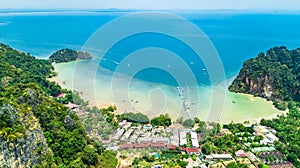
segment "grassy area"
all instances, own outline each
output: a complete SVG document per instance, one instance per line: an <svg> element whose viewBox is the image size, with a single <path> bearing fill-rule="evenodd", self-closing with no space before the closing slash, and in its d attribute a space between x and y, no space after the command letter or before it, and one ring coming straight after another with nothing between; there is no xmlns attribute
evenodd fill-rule
<svg viewBox="0 0 300 168"><path fill-rule="evenodd" d="M174 153L165 153L161 154L161 157L163 160L170 159L178 158L178 154Z"/></svg>

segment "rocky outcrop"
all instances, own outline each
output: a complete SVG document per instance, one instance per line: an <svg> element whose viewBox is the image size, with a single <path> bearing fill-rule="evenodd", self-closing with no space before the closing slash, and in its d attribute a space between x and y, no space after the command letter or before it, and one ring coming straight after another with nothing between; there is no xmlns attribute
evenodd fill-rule
<svg viewBox="0 0 300 168"><path fill-rule="evenodd" d="M46 160L52 157L52 151L48 148L45 137L44 138L43 132L39 124L37 119L34 117L32 113L19 113L15 108L8 104L4 105L0 108L0 115L8 114L11 118L11 121L15 122L19 122L25 129L23 133L15 134L16 138L14 139L10 139L2 135L0 139L0 145L1 143L0 152L0 160L1 168L12 168L27 167L25 168L33 167L37 165L47 165Z"/></svg>
<svg viewBox="0 0 300 168"><path fill-rule="evenodd" d="M240 85L241 92L255 95L259 95L260 97L269 98L267 99L272 98L273 92L273 86L272 82L269 78L268 75L266 75L260 78L258 77L253 79L248 76L247 74L243 73L240 76L241 80L243 84ZM239 89L237 88L233 88L233 84L230 88L232 90ZM237 82L236 80L235 82Z"/></svg>
<svg viewBox="0 0 300 168"><path fill-rule="evenodd" d="M237 76L229 87L229 91L251 94L255 95L272 100L281 101L288 101L292 100L296 101L300 101L300 49L293 50L289 50L285 47L274 47L265 53L261 53L255 58L245 61L242 68Z"/></svg>

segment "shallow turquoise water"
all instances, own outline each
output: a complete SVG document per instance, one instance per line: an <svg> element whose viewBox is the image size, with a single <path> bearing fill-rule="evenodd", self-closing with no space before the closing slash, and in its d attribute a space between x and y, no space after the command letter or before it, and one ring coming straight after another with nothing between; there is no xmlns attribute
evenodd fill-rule
<svg viewBox="0 0 300 168"><path fill-rule="evenodd" d="M99 62L94 60L81 62L77 64L72 63L55 65L59 75L56 80L66 82L65 87L82 91L85 98L90 100L92 104L116 103L121 111L140 111L152 116L167 112L175 118L180 116L189 117L199 116L205 120L210 113L214 113L214 106L224 107L222 112L216 112L217 118L221 121L227 122L231 120L239 121L246 120L253 120L260 117L267 117L277 112L270 103L258 98L252 98L248 96L225 92L216 83L212 86L205 66L201 60L197 60L194 52L187 46L175 39L161 34L145 33L131 36L118 42L104 58L109 61L102 64L103 68L98 68ZM274 46L286 46L290 48L300 47L299 37L300 19L300 13L245 13L228 11L211 13L205 12L171 12L192 22L205 33L217 50L224 66L226 81L222 81L227 86L232 78L242 66L243 61L256 56L259 52L264 51ZM80 49L89 37L100 27L112 20L134 12L130 11L119 11L115 12L48 13L0 13L0 42L6 43L17 49L28 52L38 57L43 58L47 57L56 50L64 48ZM167 71L175 67L178 73L181 69L177 64L165 63L166 70L151 68L144 69L132 76L126 76L126 69L116 74L112 70L116 69L121 61L133 52L148 47L164 48L174 53L184 60L191 70L197 81L196 85L189 85L184 95L188 98L191 114L186 113L183 108L182 101L176 88L178 80ZM224 93L226 100L218 99L216 104L211 104L214 98L222 97ZM187 73L179 73L184 81L189 81ZM174 28L182 29L182 25L172 25L173 21L167 21ZM138 63L146 60L137 59L128 63ZM74 65L82 68L74 72ZM215 90L221 90L215 95L211 94ZM159 62L163 62L157 57L153 57ZM161 53L152 53L156 56L160 56Z"/></svg>

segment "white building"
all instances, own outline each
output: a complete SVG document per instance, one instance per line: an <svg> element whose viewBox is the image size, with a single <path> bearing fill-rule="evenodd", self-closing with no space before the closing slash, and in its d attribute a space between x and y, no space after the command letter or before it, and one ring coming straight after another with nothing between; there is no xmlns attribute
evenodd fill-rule
<svg viewBox="0 0 300 168"><path fill-rule="evenodd" d="M180 140L180 146L187 145L186 132L185 130L180 130L179 134Z"/></svg>
<svg viewBox="0 0 300 168"><path fill-rule="evenodd" d="M128 139L134 130L132 129L128 129L121 138L120 140L124 141L127 140L128 140Z"/></svg>
<svg viewBox="0 0 300 168"><path fill-rule="evenodd" d="M274 135L275 134L269 133L266 135L267 137L271 142L272 144L274 141L278 141L280 139Z"/></svg>
<svg viewBox="0 0 300 168"><path fill-rule="evenodd" d="M155 142L160 143L169 144L170 141L169 138L165 137L156 137L155 140Z"/></svg>
<svg viewBox="0 0 300 168"><path fill-rule="evenodd" d="M171 128L170 131L172 134L172 136L170 138L170 142L173 146L174 145L178 146L179 144L179 129L175 128Z"/></svg>
<svg viewBox="0 0 300 168"><path fill-rule="evenodd" d="M139 138L138 141L140 143L152 143L153 142L153 138Z"/></svg>
<svg viewBox="0 0 300 168"><path fill-rule="evenodd" d="M197 133L192 131L191 133L190 131L191 138L191 142L193 147L199 148L199 144L198 140Z"/></svg>
<svg viewBox="0 0 300 168"><path fill-rule="evenodd" d="M232 159L232 156L229 154L212 154L210 155L214 158L212 159Z"/></svg>
<svg viewBox="0 0 300 168"><path fill-rule="evenodd" d="M194 139L191 139L192 146L198 148L199 148L199 145L198 140Z"/></svg>

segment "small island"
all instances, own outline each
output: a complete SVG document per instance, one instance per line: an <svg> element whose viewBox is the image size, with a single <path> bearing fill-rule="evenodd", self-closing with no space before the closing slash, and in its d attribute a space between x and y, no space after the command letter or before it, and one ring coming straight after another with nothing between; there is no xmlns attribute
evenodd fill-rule
<svg viewBox="0 0 300 168"><path fill-rule="evenodd" d="M66 48L67 49L64 49L57 51L50 56L49 59L52 62L58 63L67 62L78 60L90 59L92 58L91 54L85 51L78 51Z"/></svg>

